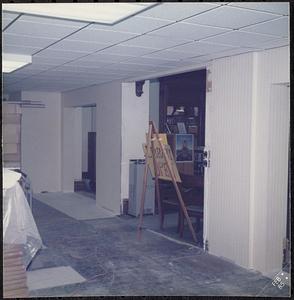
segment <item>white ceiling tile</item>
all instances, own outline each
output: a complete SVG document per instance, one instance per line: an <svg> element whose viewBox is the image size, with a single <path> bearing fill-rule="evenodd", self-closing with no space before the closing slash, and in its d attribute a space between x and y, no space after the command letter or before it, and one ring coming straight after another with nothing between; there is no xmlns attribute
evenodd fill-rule
<svg viewBox="0 0 294 300"><path fill-rule="evenodd" d="M242 29L242 31L258 33L273 35L275 35L281 37L288 37L289 35L289 17L281 17L281 18L266 22L251 26Z"/></svg>
<svg viewBox="0 0 294 300"><path fill-rule="evenodd" d="M105 66L110 64L111 62L100 61L88 60L87 61L88 56L86 57L81 59L75 60L65 65L72 66L79 66L89 68L97 68Z"/></svg>
<svg viewBox="0 0 294 300"><path fill-rule="evenodd" d="M169 71L171 69L176 67L162 66L162 65L160 66L153 66L153 68L149 71L155 72L153 73Z"/></svg>
<svg viewBox="0 0 294 300"><path fill-rule="evenodd" d="M101 43L118 43L124 41L133 37L137 36L137 34L131 33L111 31L109 30L98 30L84 29L70 36L70 39L73 40L84 41L88 42Z"/></svg>
<svg viewBox="0 0 294 300"><path fill-rule="evenodd" d="M131 46L120 45L116 45L101 51L100 52L100 53L104 53L120 55L127 56L134 56L134 57L143 55L156 51L157 49L141 47Z"/></svg>
<svg viewBox="0 0 294 300"><path fill-rule="evenodd" d="M50 49L62 50L69 51L80 51L89 53L97 51L106 47L111 44L101 43L86 42L84 41L72 40L68 39L66 39L62 40L55 44L50 47Z"/></svg>
<svg viewBox="0 0 294 300"><path fill-rule="evenodd" d="M60 58L64 58L70 60L76 59L83 56L87 55L89 53L77 51L70 51L56 50L48 48L42 51L35 55L35 56L40 57L45 57Z"/></svg>
<svg viewBox="0 0 294 300"><path fill-rule="evenodd" d="M273 40L268 42L262 43L259 44L259 48L264 49L268 49L280 47L286 46L290 44L290 43L289 39L283 38L285 39L281 39Z"/></svg>
<svg viewBox="0 0 294 300"><path fill-rule="evenodd" d="M89 68L80 66L68 65L63 65L65 66L61 66L55 69L57 71L73 72L76 73L84 73L89 74L90 77L91 75L92 74L97 74L101 73L101 69L99 68Z"/></svg>
<svg viewBox="0 0 294 300"><path fill-rule="evenodd" d="M131 33L142 34L166 25L170 24L172 21L158 19L156 18L151 18L138 16L134 16L118 23L114 25L108 26L106 25L94 24L90 26L89 25L89 29L103 30L107 30L123 32L127 32Z"/></svg>
<svg viewBox="0 0 294 300"><path fill-rule="evenodd" d="M285 15L289 15L289 3L287 2L269 2L266 1L262 2L232 2L228 5L250 9L278 14Z"/></svg>
<svg viewBox="0 0 294 300"><path fill-rule="evenodd" d="M42 49L43 48L37 47L27 47L15 45L3 44L2 47L2 52L16 54L30 55L33 54Z"/></svg>
<svg viewBox="0 0 294 300"><path fill-rule="evenodd" d="M163 51L159 51L145 56L152 58L165 58L173 60L178 60L193 56L193 54L191 53L184 52L180 52L169 50L161 50Z"/></svg>
<svg viewBox="0 0 294 300"><path fill-rule="evenodd" d="M52 25L56 26L56 25L60 26L76 28L77 29L89 24L88 22L84 22L68 20L58 18L54 18L42 16L38 16L28 15L25 14L21 16L20 21L28 22L32 23L43 24Z"/></svg>
<svg viewBox="0 0 294 300"><path fill-rule="evenodd" d="M4 32L2 36L3 42L3 44L7 44L12 45L30 47L38 47L40 48L45 47L57 41L57 39L54 39L35 37L27 35L7 34L9 33Z"/></svg>
<svg viewBox="0 0 294 300"><path fill-rule="evenodd" d="M274 19L278 17L277 15L269 13L255 11L234 7L226 6L222 6L215 9L194 17L185 20L185 22L189 23L205 25L218 27L222 27L232 29L238 29L242 27L254 24L265 21Z"/></svg>
<svg viewBox="0 0 294 300"><path fill-rule="evenodd" d="M175 47L171 50L176 51L181 51L194 54L194 56L199 55L203 55L221 51L228 50L234 48L233 46L230 46L218 44L203 42L199 41L201 42L191 42L191 43Z"/></svg>
<svg viewBox="0 0 294 300"><path fill-rule="evenodd" d="M258 47L259 44L270 41L276 39L275 37L266 35L251 33L239 31L233 31L224 34L208 38L203 40L203 41L207 42L224 44L228 45L244 47Z"/></svg>
<svg viewBox="0 0 294 300"><path fill-rule="evenodd" d="M65 63L69 61L71 59L69 58L61 58L53 57L47 56L49 57L38 56L36 55L32 57L32 63L35 64L49 64L53 66L56 65L60 65Z"/></svg>
<svg viewBox="0 0 294 300"><path fill-rule="evenodd" d="M126 74L126 70L117 70L113 68L112 69L108 67L112 67L110 66L106 66L101 68L101 71L103 71L103 74L108 75L115 77L118 76L122 76Z"/></svg>
<svg viewBox="0 0 294 300"><path fill-rule="evenodd" d="M65 78L70 77L74 77L75 75L74 73L70 71L66 71L62 70L63 71L56 69L52 70L49 70L41 74L44 75L45 75L49 77L53 77L53 81L55 76L56 77L57 77L61 76Z"/></svg>
<svg viewBox="0 0 294 300"><path fill-rule="evenodd" d="M194 58L189 58L176 62L179 64L175 67L179 68L187 66L191 66L193 63L193 65L196 64L206 62L207 60L201 57L197 58L198 59Z"/></svg>
<svg viewBox="0 0 294 300"><path fill-rule="evenodd" d="M242 47L234 49L231 50L223 51L199 57L194 57L195 61L203 60L204 61L208 61L214 59L231 56L237 55L241 54L255 51L259 51L260 49ZM193 59L192 57L191 62Z"/></svg>
<svg viewBox="0 0 294 300"><path fill-rule="evenodd" d="M154 58L143 56L142 57L134 58L133 58L127 61L130 63L134 63L152 65L156 66L159 65L163 65L168 64L172 66L177 66L177 61L164 58Z"/></svg>
<svg viewBox="0 0 294 300"><path fill-rule="evenodd" d="M56 80L61 82L64 81L82 82L86 82L93 81L99 79L111 79L116 74L105 74L102 69L100 72L98 69L96 73L82 72L86 70L77 71L79 70L77 67L77 69L61 67L56 69L47 71L42 73L41 76L39 74L38 77L43 78L47 78L49 82ZM63 79L60 81L60 77L61 78Z"/></svg>
<svg viewBox="0 0 294 300"><path fill-rule="evenodd" d="M184 39L179 35L179 39L175 38L176 34L173 35L173 38L161 37L155 35L147 34L148 35L143 35L135 38L126 42L122 43L122 45L133 46L147 47L157 49L162 49L171 47L185 43L189 42L188 41Z"/></svg>
<svg viewBox="0 0 294 300"><path fill-rule="evenodd" d="M30 65L24 67L23 69L26 70L47 70L55 67L49 64L32 63Z"/></svg>
<svg viewBox="0 0 294 300"><path fill-rule="evenodd" d="M171 68L177 68L182 67L188 64L188 63L185 62L189 59L182 59L184 60L176 61L172 64L168 63L169 64L163 64L159 66L161 66Z"/></svg>
<svg viewBox="0 0 294 300"><path fill-rule="evenodd" d="M87 57L84 58L89 61L91 61L90 60L98 62L104 62L115 63L128 60L129 58L128 56L124 56L111 54L98 52L87 56Z"/></svg>
<svg viewBox="0 0 294 300"><path fill-rule="evenodd" d="M19 75L22 74L28 76L35 74L37 74L42 72L45 70L41 67L39 68L35 67L31 64L29 65L24 67L13 72L13 74Z"/></svg>
<svg viewBox="0 0 294 300"><path fill-rule="evenodd" d="M142 16L158 18L175 21L181 20L185 18L189 17L193 15L198 14L211 9L219 6L221 4L203 3L188 3L186 2L180 3L174 2L176 3L163 3L145 11L139 14Z"/></svg>
<svg viewBox="0 0 294 300"><path fill-rule="evenodd" d="M4 30L6 26L10 24L13 20L19 16L19 14L14 13L2 12L2 31Z"/></svg>
<svg viewBox="0 0 294 300"><path fill-rule="evenodd" d="M20 15L17 13L7 12L3 12L2 10L2 20L3 18L6 19L12 19L12 20L16 18L16 17Z"/></svg>
<svg viewBox="0 0 294 300"><path fill-rule="evenodd" d="M137 64L125 63L119 63L108 67L104 67L110 70L125 70L130 71L145 70L149 70L153 68L154 68L154 66L144 65Z"/></svg>
<svg viewBox="0 0 294 300"><path fill-rule="evenodd" d="M3 17L2 22L2 30L8 25L11 23L12 19L4 19Z"/></svg>
<svg viewBox="0 0 294 300"><path fill-rule="evenodd" d="M11 33L21 35L28 35L36 37L44 37L48 38L59 39L64 37L79 29L76 27L64 26L53 24L49 24L33 22L21 21L20 18L5 30L6 33Z"/></svg>
<svg viewBox="0 0 294 300"><path fill-rule="evenodd" d="M193 40L200 40L200 39L219 34L229 31L229 29L220 28L200 25L193 24L182 22L178 22L160 29L156 30L152 32L152 35L155 35L170 38L177 37L181 37L182 39Z"/></svg>

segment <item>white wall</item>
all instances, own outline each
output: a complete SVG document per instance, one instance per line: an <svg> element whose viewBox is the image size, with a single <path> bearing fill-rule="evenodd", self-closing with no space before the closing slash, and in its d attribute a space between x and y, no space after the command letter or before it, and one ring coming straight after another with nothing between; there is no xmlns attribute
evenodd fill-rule
<svg viewBox="0 0 294 300"><path fill-rule="evenodd" d="M287 144L289 128L289 92L286 87L280 86L274 84L289 82L290 78L289 65L290 67L289 54L289 47L282 47L258 53L256 66L257 72L256 88L254 94L254 129L252 159L252 165L255 171L252 189L252 213L254 230L252 232L252 250L251 263L253 267L267 274L274 273L281 268L282 252L282 241L286 233L285 223L286 218L287 182L287 163L288 153Z"/></svg>
<svg viewBox="0 0 294 300"><path fill-rule="evenodd" d="M206 139L206 145L211 151L211 165L206 175L208 184L207 189L209 190L205 201L207 213L205 221L209 252L233 260L238 264L247 267L249 256L249 209L250 187L250 148L251 126L251 109L252 79L253 65L252 61L253 53L238 56L230 57L214 61L211 66L212 91L207 93L206 102L207 118Z"/></svg>
<svg viewBox="0 0 294 300"><path fill-rule="evenodd" d="M143 94L138 98L135 93L135 82L129 83L122 83L122 144L121 167L121 200L129 197L129 159L144 159L144 155L142 145L145 141L145 134L148 130L149 114L149 81L146 81L143 87Z"/></svg>
<svg viewBox="0 0 294 300"><path fill-rule="evenodd" d="M34 192L48 191L53 192L61 190L61 93L35 92L24 91L22 94L22 100L41 100L46 106L46 108L22 108L21 149L23 171L28 174L31 179Z"/></svg>
<svg viewBox="0 0 294 300"><path fill-rule="evenodd" d="M234 261L238 264L248 268L252 268L270 276L281 270L282 264L282 242L286 232L287 185L288 160L289 104L288 89L284 86L275 84L289 82L289 47L283 47L256 53L250 53L216 60L211 63L212 92L207 92L207 112L206 143L211 152L211 166L206 173L207 191L205 197L205 236L208 240L209 252L219 256L223 256Z"/></svg>
<svg viewBox="0 0 294 300"><path fill-rule="evenodd" d="M63 93L62 98L64 107L70 107L81 106L91 104L96 104L96 133L97 131L96 142L96 203L118 214L120 213L121 185L121 172L120 168L121 164L121 110L121 82L112 82L110 83L81 89L69 92ZM63 159L68 159L68 163L63 164L63 177L70 177L74 170L73 162L75 158L71 151L63 151ZM72 138L76 138L74 134Z"/></svg>
<svg viewBox="0 0 294 300"><path fill-rule="evenodd" d="M62 165L62 192L74 192L74 180L81 180L82 170L82 133L81 112L81 108L73 107L62 107L62 143L61 147Z"/></svg>
<svg viewBox="0 0 294 300"><path fill-rule="evenodd" d="M159 129L159 102L160 88L160 84L158 80L150 80L149 97L149 120L152 120Z"/></svg>

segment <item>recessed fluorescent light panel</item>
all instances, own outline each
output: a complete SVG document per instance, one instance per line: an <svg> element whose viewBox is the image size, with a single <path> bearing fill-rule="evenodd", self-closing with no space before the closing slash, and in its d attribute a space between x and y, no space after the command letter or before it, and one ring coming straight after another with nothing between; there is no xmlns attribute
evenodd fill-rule
<svg viewBox="0 0 294 300"><path fill-rule="evenodd" d="M2 11L21 13L55 18L59 18L79 21L92 22L111 25L149 8L158 4L154 3L40 3L35 3L31 4L23 3L19 4L9 3L7 4L2 4Z"/></svg>
<svg viewBox="0 0 294 300"><path fill-rule="evenodd" d="M2 72L5 73L9 73L14 71L28 64L32 63L32 56L28 55L23 55L13 54L3 53L2 56Z"/></svg>

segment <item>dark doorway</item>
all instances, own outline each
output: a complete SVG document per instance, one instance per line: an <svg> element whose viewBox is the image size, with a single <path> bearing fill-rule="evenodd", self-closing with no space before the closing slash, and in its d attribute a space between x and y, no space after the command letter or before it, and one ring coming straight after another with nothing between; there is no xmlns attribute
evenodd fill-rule
<svg viewBox="0 0 294 300"><path fill-rule="evenodd" d="M77 192L93 199L95 199L96 187L96 104L81 107L82 120L81 121L81 141L82 145L81 158L81 179L75 179L75 192Z"/></svg>
<svg viewBox="0 0 294 300"><path fill-rule="evenodd" d="M96 132L88 132L88 177L91 190L95 193L96 191Z"/></svg>
<svg viewBox="0 0 294 300"><path fill-rule="evenodd" d="M189 195L183 195L190 216L195 225L198 240L202 246L203 234L204 169L205 155L204 149L205 145L205 108L206 86L206 69L196 71L159 78L160 85L159 120L159 131L167 134L168 142L177 161L177 167L182 179L182 185L185 190L189 191ZM176 213L179 209L177 201L170 201L176 194L170 182L165 182L161 184L160 190L163 203L164 213ZM190 155L186 161L181 161L178 148L180 139L185 139L190 140L191 149L193 154L191 159ZM185 225L183 235L189 236L189 230Z"/></svg>

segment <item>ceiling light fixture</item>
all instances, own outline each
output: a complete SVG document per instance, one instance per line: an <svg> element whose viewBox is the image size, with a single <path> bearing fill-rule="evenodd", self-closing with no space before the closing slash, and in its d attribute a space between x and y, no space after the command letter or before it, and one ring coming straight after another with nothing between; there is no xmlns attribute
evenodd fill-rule
<svg viewBox="0 0 294 300"><path fill-rule="evenodd" d="M2 10L8 12L13 12L56 18L66 19L78 21L92 22L110 25L116 23L156 5L158 3L40 3L35 3L31 4L25 3L18 4L10 3L2 4Z"/></svg>
<svg viewBox="0 0 294 300"><path fill-rule="evenodd" d="M2 56L2 72L5 73L9 73L14 71L28 64L32 63L32 56L28 55L24 55L14 54L3 53Z"/></svg>

